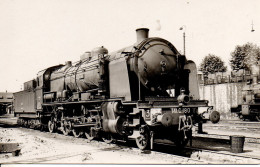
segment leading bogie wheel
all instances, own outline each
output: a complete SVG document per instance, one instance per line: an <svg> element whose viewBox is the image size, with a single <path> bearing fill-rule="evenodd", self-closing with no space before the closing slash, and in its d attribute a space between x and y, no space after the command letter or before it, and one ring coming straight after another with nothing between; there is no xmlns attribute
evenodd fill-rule
<svg viewBox="0 0 260 167"><path fill-rule="evenodd" d="M148 149L149 149L150 143L150 139L148 133L143 133L145 134L140 134L136 139L136 143L139 149L143 150Z"/></svg>

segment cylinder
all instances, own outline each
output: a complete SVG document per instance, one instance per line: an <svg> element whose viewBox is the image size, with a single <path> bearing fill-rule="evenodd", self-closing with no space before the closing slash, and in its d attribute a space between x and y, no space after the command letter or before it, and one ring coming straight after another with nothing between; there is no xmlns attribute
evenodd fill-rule
<svg viewBox="0 0 260 167"><path fill-rule="evenodd" d="M242 153L243 151L244 144L245 138L245 136L241 136L235 135L237 136L230 136L231 148L231 152L236 153Z"/></svg>

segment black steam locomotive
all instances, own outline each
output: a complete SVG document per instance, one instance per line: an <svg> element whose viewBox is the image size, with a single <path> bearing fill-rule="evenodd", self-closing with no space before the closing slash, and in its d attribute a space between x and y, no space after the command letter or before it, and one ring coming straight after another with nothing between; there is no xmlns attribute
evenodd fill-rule
<svg viewBox="0 0 260 167"><path fill-rule="evenodd" d="M260 84L259 80L260 62L258 62L258 65L252 65L251 67L252 69L251 70L253 73L251 77L248 81L243 87L242 92L242 99L241 103L239 103L237 107L232 107L231 110L232 113L236 113L240 119L245 120L247 119L252 120L256 120L260 122Z"/></svg>
<svg viewBox="0 0 260 167"><path fill-rule="evenodd" d="M72 133L76 138L84 134L90 140L97 137L101 138L106 142L112 142L118 139L125 140L132 138L136 140L137 146L141 149L152 148L154 138L168 139L172 141L178 146L185 146L192 136L192 126L197 123L203 121L203 113L208 112L215 113L211 115L212 122L218 122L219 116L216 112L212 112L212 106L208 106L208 100L199 100L196 64L188 59L187 61L185 56L180 54L172 44L166 40L161 38L148 38L148 28L136 29L137 35L137 42L133 45L111 53L103 47L98 47L89 52L84 53L81 57L80 61L74 63L68 62L64 65L59 65L47 68L39 72L36 79L29 81L24 84L24 90L14 94L15 99L14 102L15 114L19 119L19 124L26 127L35 128L48 128L50 132L61 131L66 135Z"/></svg>

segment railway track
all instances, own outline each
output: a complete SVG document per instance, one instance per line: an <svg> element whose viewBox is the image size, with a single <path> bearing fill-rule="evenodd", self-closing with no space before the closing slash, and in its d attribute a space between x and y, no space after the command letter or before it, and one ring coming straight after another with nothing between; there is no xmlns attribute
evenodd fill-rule
<svg viewBox="0 0 260 167"><path fill-rule="evenodd" d="M260 124L256 125L258 124L254 125L250 124L246 125L247 124L243 125L239 124L239 126L237 122L237 124L231 124L215 125L207 125L209 129L209 127L212 128L216 128L231 129L235 129L242 130L240 129L255 130L259 130L260 128Z"/></svg>
<svg viewBox="0 0 260 167"><path fill-rule="evenodd" d="M230 135L226 135L214 134L210 133L212 134L196 134L196 137L207 138L214 140L214 139L219 140L217 139L221 140L222 139L224 141L229 141L230 139ZM260 138L258 137L251 137L245 136L245 143L249 143L260 144Z"/></svg>
<svg viewBox="0 0 260 167"><path fill-rule="evenodd" d="M184 148L182 152L178 152L177 154L188 157L192 160L198 160L205 163L216 164L259 164L260 162L260 157L253 157L248 155L244 155L240 153L233 153L229 152L229 148L224 151L215 151L213 150L196 147L194 147L188 146ZM158 142L157 144L166 146L167 147L176 147L173 145L175 144Z"/></svg>
<svg viewBox="0 0 260 167"><path fill-rule="evenodd" d="M196 150L196 154L195 152L192 156L192 159L208 160L209 161L216 162L220 162L222 161L224 163L235 164L239 163L240 164L252 164L250 163L259 164L260 162L260 158L243 155L231 153L225 152L220 152L209 150L207 150L199 148L194 148L194 147L190 149ZM207 156L210 155L212 156Z"/></svg>
<svg viewBox="0 0 260 167"><path fill-rule="evenodd" d="M235 154L230 152L229 135L209 134L197 134L194 136L193 145L192 147L189 146L184 148L182 151L176 149L175 145L168 141L169 142L155 140L154 150L150 151L141 151L135 146L134 141L128 143L124 143L119 141L115 144L108 144L101 142L97 140L92 141L82 138L75 138L72 136L64 136L61 134L51 133L44 131L42 132L38 131L35 133L41 133L40 137L41 136L58 136L57 139L65 138L69 140L80 141L78 144L88 143L92 145L96 145L100 148L92 153L98 153L100 150L105 151L123 151L127 152L131 151L131 153L138 155L142 154L142 156L151 156L149 155L158 156L172 158L174 163L189 164L223 164L221 163L230 164L236 164L240 163L247 164L260 164L260 157L255 156L242 153L243 154ZM32 163L52 162L52 161L57 159L76 156L80 155L75 153L67 155L60 154L56 155L60 158L55 158L56 156L47 156L43 158L32 160ZM259 144L260 138L245 137L245 142L249 144ZM206 145L210 146L215 145L215 148L211 147L209 148L201 147L201 145ZM33 131L35 130L24 128L20 128L27 131ZM201 143L196 145L196 141L197 142ZM19 163L18 161L13 163ZM28 162L31 160L29 158Z"/></svg>
<svg viewBox="0 0 260 167"><path fill-rule="evenodd" d="M154 150L150 151L151 150L146 150L142 151L137 148L133 141L128 143L118 141L116 144L109 144L110 148L105 148L105 150L110 151L130 151L135 154L146 154L147 156L151 155L156 156L171 157L175 161L183 163L194 164L217 164L221 163L232 164L236 164L240 163L245 164L260 164L260 157L253 157L252 155L236 154L230 152L230 146L229 139L224 139L220 137L230 137L226 135L214 135L219 137L219 139L214 139L206 137L203 138L204 145L215 145L212 143L219 144L218 149L221 145L223 149L219 149L214 150L214 148L207 149L199 147L189 146L186 147L182 150L178 150L174 144L169 141L165 141L155 140ZM200 142L202 138L194 137L195 143L198 139ZM100 141L95 141L95 140L90 143L100 143ZM108 145L102 142L102 146L106 147Z"/></svg>
<svg viewBox="0 0 260 167"><path fill-rule="evenodd" d="M142 151L135 146L134 141L131 141L130 144L118 141L117 143L107 144L98 140L94 140L90 141L86 139L82 138L75 138L72 136L65 136L62 134L55 133L51 133L44 131L36 131L32 129L22 128L16 128L18 129L26 133L24 134L30 134L30 136L37 136L37 140L41 142L41 140L46 141L46 138L54 139L59 142L63 143L64 141L68 144L74 145L76 144L79 146L90 145L95 147L89 150L88 149L84 150L78 150L72 149L70 153L58 152L49 154L48 152L45 152L38 157L31 157L29 156L24 159L22 155L16 158L9 162L8 159L3 159L2 163L10 163L14 164L21 163L30 163L28 164L35 163L61 163L68 162L68 159L74 160L76 158L82 157L85 155L89 155L91 161L91 155L98 155L103 154L112 156L114 152L117 152L121 155L129 154L130 152L130 157L143 157L147 159L154 157L166 159L166 164L209 164L206 162L201 160L195 159L190 158L186 156L177 155L173 154L165 153L162 151ZM86 163L88 163L88 156L86 156ZM99 161L94 163L101 163ZM27 137L26 135L22 136ZM121 152L126 152L124 153L120 153ZM73 163L73 161L69 162Z"/></svg>
<svg viewBox="0 0 260 167"><path fill-rule="evenodd" d="M147 154L151 154L161 156L166 156L182 160L180 161L188 163L193 164L260 164L260 157L254 157L247 155L232 153L230 152L230 148L225 149L227 150L217 151L196 147L192 147L188 146L184 148L182 149L184 150L178 150L174 144L169 142L155 141L154 148L154 150L150 151L146 150L142 151L138 149L133 145L128 146L132 148L131 151L135 151L137 153ZM116 145L114 146L116 147L125 147L125 144L120 143ZM223 147L228 146L224 142Z"/></svg>

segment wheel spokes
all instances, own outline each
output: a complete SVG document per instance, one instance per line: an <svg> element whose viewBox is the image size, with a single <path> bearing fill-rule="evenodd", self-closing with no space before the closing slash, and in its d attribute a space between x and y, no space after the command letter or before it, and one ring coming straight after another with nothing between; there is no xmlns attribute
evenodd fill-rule
<svg viewBox="0 0 260 167"><path fill-rule="evenodd" d="M82 136L83 132L81 130L77 129L73 129L72 132L74 136L74 137L78 138Z"/></svg>
<svg viewBox="0 0 260 167"><path fill-rule="evenodd" d="M67 122L66 120L63 125L62 131L64 135L70 135L68 134L72 131L71 128L72 130L71 122L69 121Z"/></svg>
<svg viewBox="0 0 260 167"><path fill-rule="evenodd" d="M109 144L113 142L114 142L113 136L111 134L107 133L102 137L102 138L105 143Z"/></svg>
<svg viewBox="0 0 260 167"><path fill-rule="evenodd" d="M257 115L256 118L256 120L260 122L260 115Z"/></svg>
<svg viewBox="0 0 260 167"><path fill-rule="evenodd" d="M48 125L49 132L53 133L55 129L55 123L53 121L49 120Z"/></svg>
<svg viewBox="0 0 260 167"><path fill-rule="evenodd" d="M91 141L92 140L94 139L94 135L91 129L92 128L87 128L85 132L85 135L87 139Z"/></svg>
<svg viewBox="0 0 260 167"><path fill-rule="evenodd" d="M147 134L143 134L145 135L141 135L136 138L136 143L139 149L143 150L146 149L149 143L149 138Z"/></svg>

